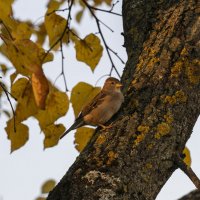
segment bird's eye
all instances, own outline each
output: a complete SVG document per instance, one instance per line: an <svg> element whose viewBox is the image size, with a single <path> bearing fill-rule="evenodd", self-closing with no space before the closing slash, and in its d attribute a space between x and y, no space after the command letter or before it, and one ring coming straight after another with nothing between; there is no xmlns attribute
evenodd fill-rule
<svg viewBox="0 0 200 200"><path fill-rule="evenodd" d="M114 82L111 82L112 85L114 85Z"/></svg>

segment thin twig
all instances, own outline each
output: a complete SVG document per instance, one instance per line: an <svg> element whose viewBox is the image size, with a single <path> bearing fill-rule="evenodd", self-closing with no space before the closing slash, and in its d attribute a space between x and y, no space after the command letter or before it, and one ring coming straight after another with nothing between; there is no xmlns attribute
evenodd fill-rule
<svg viewBox="0 0 200 200"><path fill-rule="evenodd" d="M60 9L54 10L46 14L48 16L56 12L63 12L70 9L68 8L63 8L65 9Z"/></svg>
<svg viewBox="0 0 200 200"><path fill-rule="evenodd" d="M0 37L5 44L7 45L7 43L3 35L1 34L0 33Z"/></svg>
<svg viewBox="0 0 200 200"><path fill-rule="evenodd" d="M118 1L114 4L112 4L112 6L110 10L101 9L96 7L90 6L92 10L93 9L94 10L103 12L115 15L119 16L123 16L121 14L114 12L112 12L112 11L114 7L119 1Z"/></svg>
<svg viewBox="0 0 200 200"><path fill-rule="evenodd" d="M196 188L200 190L200 181L199 179L190 166L187 165L183 160L179 154L178 153L175 157L175 162L180 169L187 175L196 187Z"/></svg>
<svg viewBox="0 0 200 200"><path fill-rule="evenodd" d="M113 50L109 47L108 47L111 52L123 63L121 64L125 64L125 63L122 59L118 54L118 53Z"/></svg>
<svg viewBox="0 0 200 200"><path fill-rule="evenodd" d="M14 132L16 132L16 120L15 116L16 116L13 106L10 99L9 95L11 95L6 89L3 83L1 82L0 81L0 85L4 92L6 96L11 107L13 113L14 127Z"/></svg>
<svg viewBox="0 0 200 200"><path fill-rule="evenodd" d="M63 48L62 41L60 41L60 49L61 53L62 67L61 75L63 76L64 84L65 84L65 88L66 92L68 91L66 77L65 78L64 67L64 59Z"/></svg>
<svg viewBox="0 0 200 200"><path fill-rule="evenodd" d="M70 28L69 29L71 17L71 11L74 1L75 0L71 0L71 4L69 4L69 11L66 25L61 35L54 43L46 52L42 60L42 62L43 62L52 49L61 41L62 41L63 38L65 34Z"/></svg>
<svg viewBox="0 0 200 200"><path fill-rule="evenodd" d="M107 25L105 23L98 19L101 24L103 25L109 30L113 33L115 31L113 30Z"/></svg>
<svg viewBox="0 0 200 200"><path fill-rule="evenodd" d="M94 13L90 5L84 0L82 0L83 2L89 10L91 14L94 18L96 22L99 33L103 42L108 56L112 66L111 67L111 72L113 67L113 69L114 69L120 79L120 75L117 69L114 64L114 63L110 54L109 47L106 42L100 26L101 21L100 23L100 21Z"/></svg>
<svg viewBox="0 0 200 200"><path fill-rule="evenodd" d="M69 32L70 32L80 40L82 40L79 36L70 29L69 28Z"/></svg>
<svg viewBox="0 0 200 200"><path fill-rule="evenodd" d="M103 77L110 76L109 74L105 74L107 75L103 75L96 81L95 86L96 87L98 83Z"/></svg>
<svg viewBox="0 0 200 200"><path fill-rule="evenodd" d="M116 2L112 4L110 11L112 11L116 5L117 4L119 3L119 0L116 1Z"/></svg>

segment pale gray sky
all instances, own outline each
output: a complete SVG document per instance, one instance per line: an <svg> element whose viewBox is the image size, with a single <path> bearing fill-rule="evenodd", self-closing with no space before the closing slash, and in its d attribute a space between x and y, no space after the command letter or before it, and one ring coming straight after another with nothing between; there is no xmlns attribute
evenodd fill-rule
<svg viewBox="0 0 200 200"><path fill-rule="evenodd" d="M25 146L11 154L10 153L10 142L6 139L7 137L4 130L6 118L1 117L0 134L0 200L34 200L40 193L40 188L43 182L50 178L52 178L59 181L73 162L78 154L73 145L73 131L69 134L55 147L43 151L43 135L40 131L37 121L31 119L26 122L30 128L30 138ZM94 74L91 71L84 63L77 62L75 58L75 54L73 46L65 50L65 71L69 90L79 81L85 81L94 84L100 76L108 73L110 69L110 63L105 53ZM194 187L190 180L178 169L172 176L166 184L159 195L156 200L175 200L195 188ZM25 1L21 0L17 0L14 6L15 16L21 19L27 19L36 20L44 15L46 1L34 0ZM110 35L106 38L108 42L126 61L126 56L125 49L122 47L123 39L120 33L122 32L122 22L120 17L103 14L100 18L116 32L112 34L107 30L103 28L105 34L109 34ZM198 132L200 124L199 120L194 129L194 131L187 145L191 151L192 159L192 167L200 178L200 150L199 146L200 136ZM45 73L53 82L61 70L61 62L60 55L56 54L54 63L49 63L44 66ZM90 16L86 14L80 28L78 30L82 37L91 32L96 32L97 30L94 23L88 23ZM72 109L70 109L66 117L64 117L59 121L67 127L72 123L74 119ZM116 58L114 58L116 65L122 74L123 66ZM55 84L64 90L64 85L61 77ZM121 1L116 7L116 12L120 12L121 8ZM102 79L98 85L102 85L105 79ZM0 57L0 62L4 61L4 58ZM37 23L44 19L42 17Z"/></svg>

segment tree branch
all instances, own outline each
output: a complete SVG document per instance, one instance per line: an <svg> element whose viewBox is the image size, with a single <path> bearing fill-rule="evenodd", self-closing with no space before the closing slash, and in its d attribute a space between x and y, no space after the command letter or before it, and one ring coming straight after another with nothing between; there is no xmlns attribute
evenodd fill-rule
<svg viewBox="0 0 200 200"><path fill-rule="evenodd" d="M200 190L200 181L199 179L190 166L187 165L180 156L179 154L176 154L175 158L175 162L178 167L187 175L196 187L196 188Z"/></svg>
<svg viewBox="0 0 200 200"><path fill-rule="evenodd" d="M3 90L11 107L13 115L14 125L14 132L16 132L16 116L15 111L11 102L9 95L16 100L12 95L12 94L7 91L3 83L0 81L0 86Z"/></svg>
<svg viewBox="0 0 200 200"><path fill-rule="evenodd" d="M91 14L94 18L95 19L98 30L104 45L108 56L111 63L111 67L110 74L110 76L113 70L114 69L120 79L120 75L114 63L110 54L110 51L114 52L115 51L111 50L112 49L108 46L103 34L102 29L101 31L100 23L102 23L97 17L94 13L92 7L84 0L82 0L83 2L89 10ZM124 63L120 57L116 54L113 55L116 55L117 58L124 64ZM103 24L105 25L104 22Z"/></svg>

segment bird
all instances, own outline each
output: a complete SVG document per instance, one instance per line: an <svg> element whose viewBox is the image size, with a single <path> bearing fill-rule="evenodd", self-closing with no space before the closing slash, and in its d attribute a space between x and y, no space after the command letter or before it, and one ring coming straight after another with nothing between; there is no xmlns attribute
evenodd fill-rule
<svg viewBox="0 0 200 200"><path fill-rule="evenodd" d="M80 113L70 128L63 133L60 137L60 139L61 139L70 132L70 131L86 125L96 126L100 126L104 129L109 126L104 126L105 123L109 121L112 117L120 108L124 100L124 97L121 90L122 85L120 81L117 79L113 77L108 77L110 78L107 78L102 89L88 104L83 107Z"/></svg>

